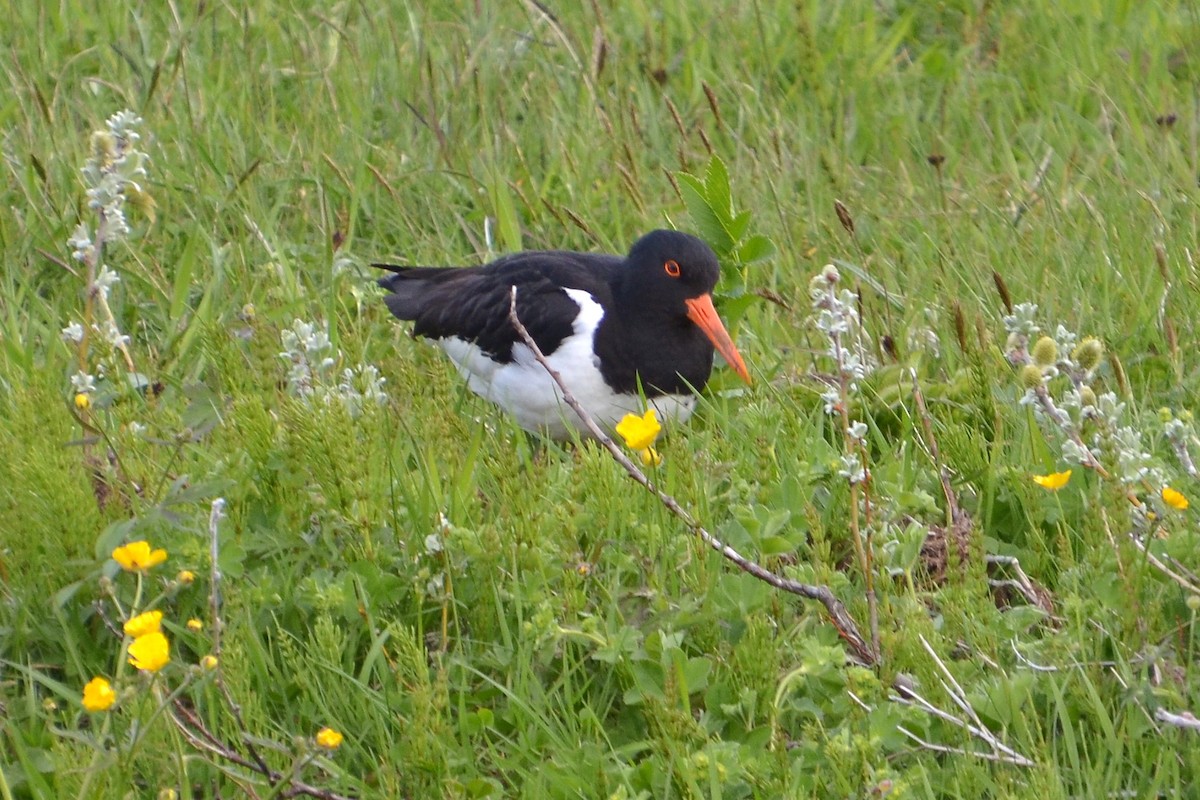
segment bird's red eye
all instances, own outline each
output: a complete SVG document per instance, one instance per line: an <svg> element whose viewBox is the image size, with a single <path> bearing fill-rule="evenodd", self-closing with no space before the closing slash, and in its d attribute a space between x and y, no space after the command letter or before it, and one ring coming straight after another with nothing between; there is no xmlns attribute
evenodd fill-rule
<svg viewBox="0 0 1200 800"><path fill-rule="evenodd" d="M672 259L665 262L664 267L666 274L672 277L679 277L680 273L680 268L678 263Z"/></svg>

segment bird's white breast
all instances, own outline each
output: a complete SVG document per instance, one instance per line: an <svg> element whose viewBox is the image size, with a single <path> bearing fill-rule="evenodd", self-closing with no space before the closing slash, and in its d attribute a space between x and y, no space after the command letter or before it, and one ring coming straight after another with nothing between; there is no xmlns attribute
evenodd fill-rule
<svg viewBox="0 0 1200 800"><path fill-rule="evenodd" d="M562 399L562 392L528 346L518 342L513 348L513 361L506 364L496 362L471 342L457 337L441 339L441 345L475 393L495 403L514 416L521 427L530 431L544 431L556 439L568 438L573 429L587 435L581 420ZM643 413L644 401L637 395L615 393L604 381L593 345L596 330L604 314L602 306L587 292L576 289L563 289L581 309L573 324L573 331L547 358L548 363L560 376L571 393L600 426L610 431L626 413ZM697 401L694 395L666 395L645 400L657 410L659 418L665 422L685 422L693 413Z"/></svg>

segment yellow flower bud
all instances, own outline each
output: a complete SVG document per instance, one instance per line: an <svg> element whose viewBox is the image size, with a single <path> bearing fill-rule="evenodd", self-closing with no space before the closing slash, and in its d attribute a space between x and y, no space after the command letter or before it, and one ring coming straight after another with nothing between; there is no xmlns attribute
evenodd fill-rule
<svg viewBox="0 0 1200 800"><path fill-rule="evenodd" d="M116 548L112 553L112 558L126 571L144 572L166 560L167 556L165 549L152 549L147 541L137 541Z"/></svg>
<svg viewBox="0 0 1200 800"><path fill-rule="evenodd" d="M90 712L98 712L107 710L116 702L116 694L108 680L101 677L95 677L84 686L82 702L85 709Z"/></svg>
<svg viewBox="0 0 1200 800"><path fill-rule="evenodd" d="M320 730L316 735L316 743L321 747L330 750L336 750L342 743L344 739L343 735L339 731L326 727Z"/></svg>
<svg viewBox="0 0 1200 800"><path fill-rule="evenodd" d="M126 634L136 639L152 633L160 632L163 613L157 610L142 613L133 617L124 623L123 629Z"/></svg>
<svg viewBox="0 0 1200 800"><path fill-rule="evenodd" d="M1020 372L1020 379L1022 386L1028 389L1036 388L1043 385L1043 373L1040 367L1034 364L1026 364Z"/></svg>
<svg viewBox="0 0 1200 800"><path fill-rule="evenodd" d="M205 671L212 671L216 669L219 663L217 657L210 654L201 658L200 665Z"/></svg>
<svg viewBox="0 0 1200 800"><path fill-rule="evenodd" d="M129 662L135 669L157 672L170 662L168 639L160 632L151 632L136 639L128 648Z"/></svg>
<svg viewBox="0 0 1200 800"><path fill-rule="evenodd" d="M1032 480L1038 485L1050 491L1057 491L1065 486L1068 482L1073 471L1069 469L1062 472L1058 472L1045 475L1036 475L1032 476Z"/></svg>
<svg viewBox="0 0 1200 800"><path fill-rule="evenodd" d="M1054 339L1048 336L1041 336L1033 346L1031 355L1038 366L1044 367L1053 365L1057 361L1058 353L1057 344Z"/></svg>
<svg viewBox="0 0 1200 800"><path fill-rule="evenodd" d="M1177 510L1186 510L1189 506L1189 501L1180 491L1168 486L1161 489L1161 497L1166 504Z"/></svg>
<svg viewBox="0 0 1200 800"><path fill-rule="evenodd" d="M77 393L74 398L74 405L80 410L87 410L92 405L90 395L86 393Z"/></svg>
<svg viewBox="0 0 1200 800"><path fill-rule="evenodd" d="M1073 360L1084 370L1090 372L1098 366L1104 354L1104 346L1099 340L1093 337L1085 337L1074 349L1072 353Z"/></svg>
<svg viewBox="0 0 1200 800"><path fill-rule="evenodd" d="M640 451L649 448L654 442L661 430L661 425L658 421L655 409L649 408L642 417L635 414L626 414L615 428L615 432L625 440L626 446L631 449Z"/></svg>

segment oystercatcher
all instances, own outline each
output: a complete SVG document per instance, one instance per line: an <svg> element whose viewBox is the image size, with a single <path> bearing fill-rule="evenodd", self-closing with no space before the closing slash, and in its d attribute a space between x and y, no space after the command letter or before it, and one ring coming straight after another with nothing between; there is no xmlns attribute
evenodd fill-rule
<svg viewBox="0 0 1200 800"><path fill-rule="evenodd" d="M747 368L714 308L711 294L720 273L715 253L700 239L678 231L658 230L639 238L626 257L564 251L530 251L508 255L483 266L438 268L373 265L395 273L378 281L389 293L384 300L398 319L416 322L412 334L437 340L475 392L512 414L522 428L564 439L575 429L586 434L580 419L562 400L561 391L516 332L509 318L511 287L517 287L517 315L573 395L601 426L611 429L627 412L640 413L644 397L664 420L687 421L712 370L714 346L745 382L751 382Z"/></svg>

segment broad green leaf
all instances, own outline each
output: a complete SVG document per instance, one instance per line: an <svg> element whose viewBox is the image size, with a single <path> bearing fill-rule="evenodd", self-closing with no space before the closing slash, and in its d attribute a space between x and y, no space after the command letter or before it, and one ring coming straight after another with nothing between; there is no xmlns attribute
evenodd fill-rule
<svg viewBox="0 0 1200 800"><path fill-rule="evenodd" d="M692 176L680 175L680 187L683 198L699 235L712 247L719 257L727 255L735 244L718 215L711 206L704 193L704 186Z"/></svg>
<svg viewBox="0 0 1200 800"><path fill-rule="evenodd" d="M705 182L705 194L710 206L720 219L727 224L732 220L732 199L728 171L723 161L714 154L710 159L706 169ZM735 232L734 239L741 238Z"/></svg>
<svg viewBox="0 0 1200 800"><path fill-rule="evenodd" d="M759 299L756 295L746 293L736 296L726 296L719 299L719 311L728 328L732 330L751 305Z"/></svg>
<svg viewBox="0 0 1200 800"><path fill-rule="evenodd" d="M735 241L740 242L745 235L751 221L751 212L748 210L744 210L731 217L726 227Z"/></svg>
<svg viewBox="0 0 1200 800"><path fill-rule="evenodd" d="M776 253L776 248L772 241L764 235L756 234L745 240L738 248L736 252L737 260L743 264L748 264L772 258Z"/></svg>
<svg viewBox="0 0 1200 800"><path fill-rule="evenodd" d="M713 665L706 657L692 657L681 665L682 669L679 678L681 679L682 687L689 695L701 691L707 687L709 675Z"/></svg>

